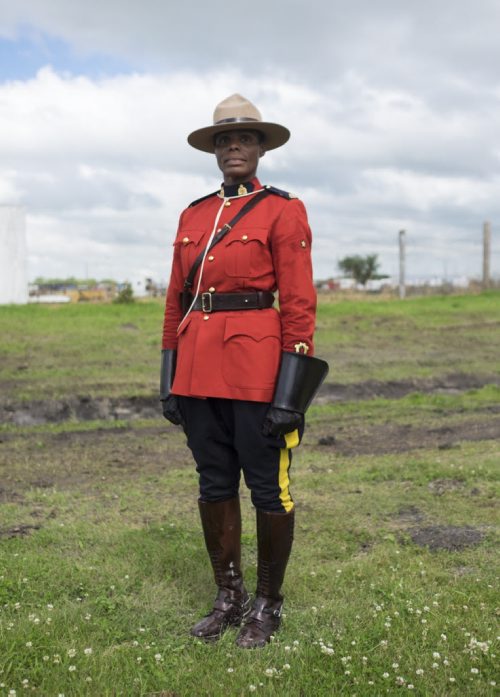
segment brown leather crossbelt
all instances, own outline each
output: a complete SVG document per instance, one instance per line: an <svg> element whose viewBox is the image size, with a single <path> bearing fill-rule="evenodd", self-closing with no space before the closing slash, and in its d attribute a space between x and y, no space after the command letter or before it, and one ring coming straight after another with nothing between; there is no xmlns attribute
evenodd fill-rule
<svg viewBox="0 0 500 697"><path fill-rule="evenodd" d="M221 311L239 310L262 309L272 308L274 301L274 294L268 291L255 291L244 293L212 293L206 292L201 294L196 300L192 309L207 313Z"/></svg>

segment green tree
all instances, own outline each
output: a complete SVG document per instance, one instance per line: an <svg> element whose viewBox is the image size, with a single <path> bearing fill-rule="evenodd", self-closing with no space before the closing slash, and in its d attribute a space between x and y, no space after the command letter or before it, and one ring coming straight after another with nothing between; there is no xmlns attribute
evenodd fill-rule
<svg viewBox="0 0 500 697"><path fill-rule="evenodd" d="M356 280L356 282L360 283L364 286L369 279L377 277L377 272L379 265L376 254L363 256L359 255L347 256L342 259L338 262L339 269Z"/></svg>
<svg viewBox="0 0 500 697"><path fill-rule="evenodd" d="M119 292L117 296L113 301L113 303L120 304L127 304L135 302L134 294L133 293L133 289L130 283L127 283Z"/></svg>

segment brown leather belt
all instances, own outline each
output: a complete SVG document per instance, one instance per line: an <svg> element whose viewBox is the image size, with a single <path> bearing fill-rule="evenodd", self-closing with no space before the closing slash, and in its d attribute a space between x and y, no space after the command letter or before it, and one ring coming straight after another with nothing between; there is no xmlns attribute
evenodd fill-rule
<svg viewBox="0 0 500 697"><path fill-rule="evenodd" d="M245 293L212 293L206 292L199 295L194 304L193 309L207 313L221 311L239 310L262 309L272 308L274 301L274 294L268 291L256 291Z"/></svg>

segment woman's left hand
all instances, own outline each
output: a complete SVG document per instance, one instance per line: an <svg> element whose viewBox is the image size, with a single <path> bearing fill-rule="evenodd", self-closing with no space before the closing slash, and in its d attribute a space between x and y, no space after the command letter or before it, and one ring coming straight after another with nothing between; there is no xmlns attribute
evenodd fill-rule
<svg viewBox="0 0 500 697"><path fill-rule="evenodd" d="M295 430L303 425L304 416L300 413L293 411L286 410L271 406L266 415L264 420L262 432L266 436L268 435L277 437L282 436Z"/></svg>

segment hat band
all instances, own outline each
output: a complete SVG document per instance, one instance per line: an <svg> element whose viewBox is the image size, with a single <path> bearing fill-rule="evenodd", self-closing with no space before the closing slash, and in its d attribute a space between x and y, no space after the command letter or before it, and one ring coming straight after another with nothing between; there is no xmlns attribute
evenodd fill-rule
<svg viewBox="0 0 500 697"><path fill-rule="evenodd" d="M259 119L248 117L238 117L234 118L228 118L217 121L214 125L218 125L226 123L248 122L260 122Z"/></svg>

